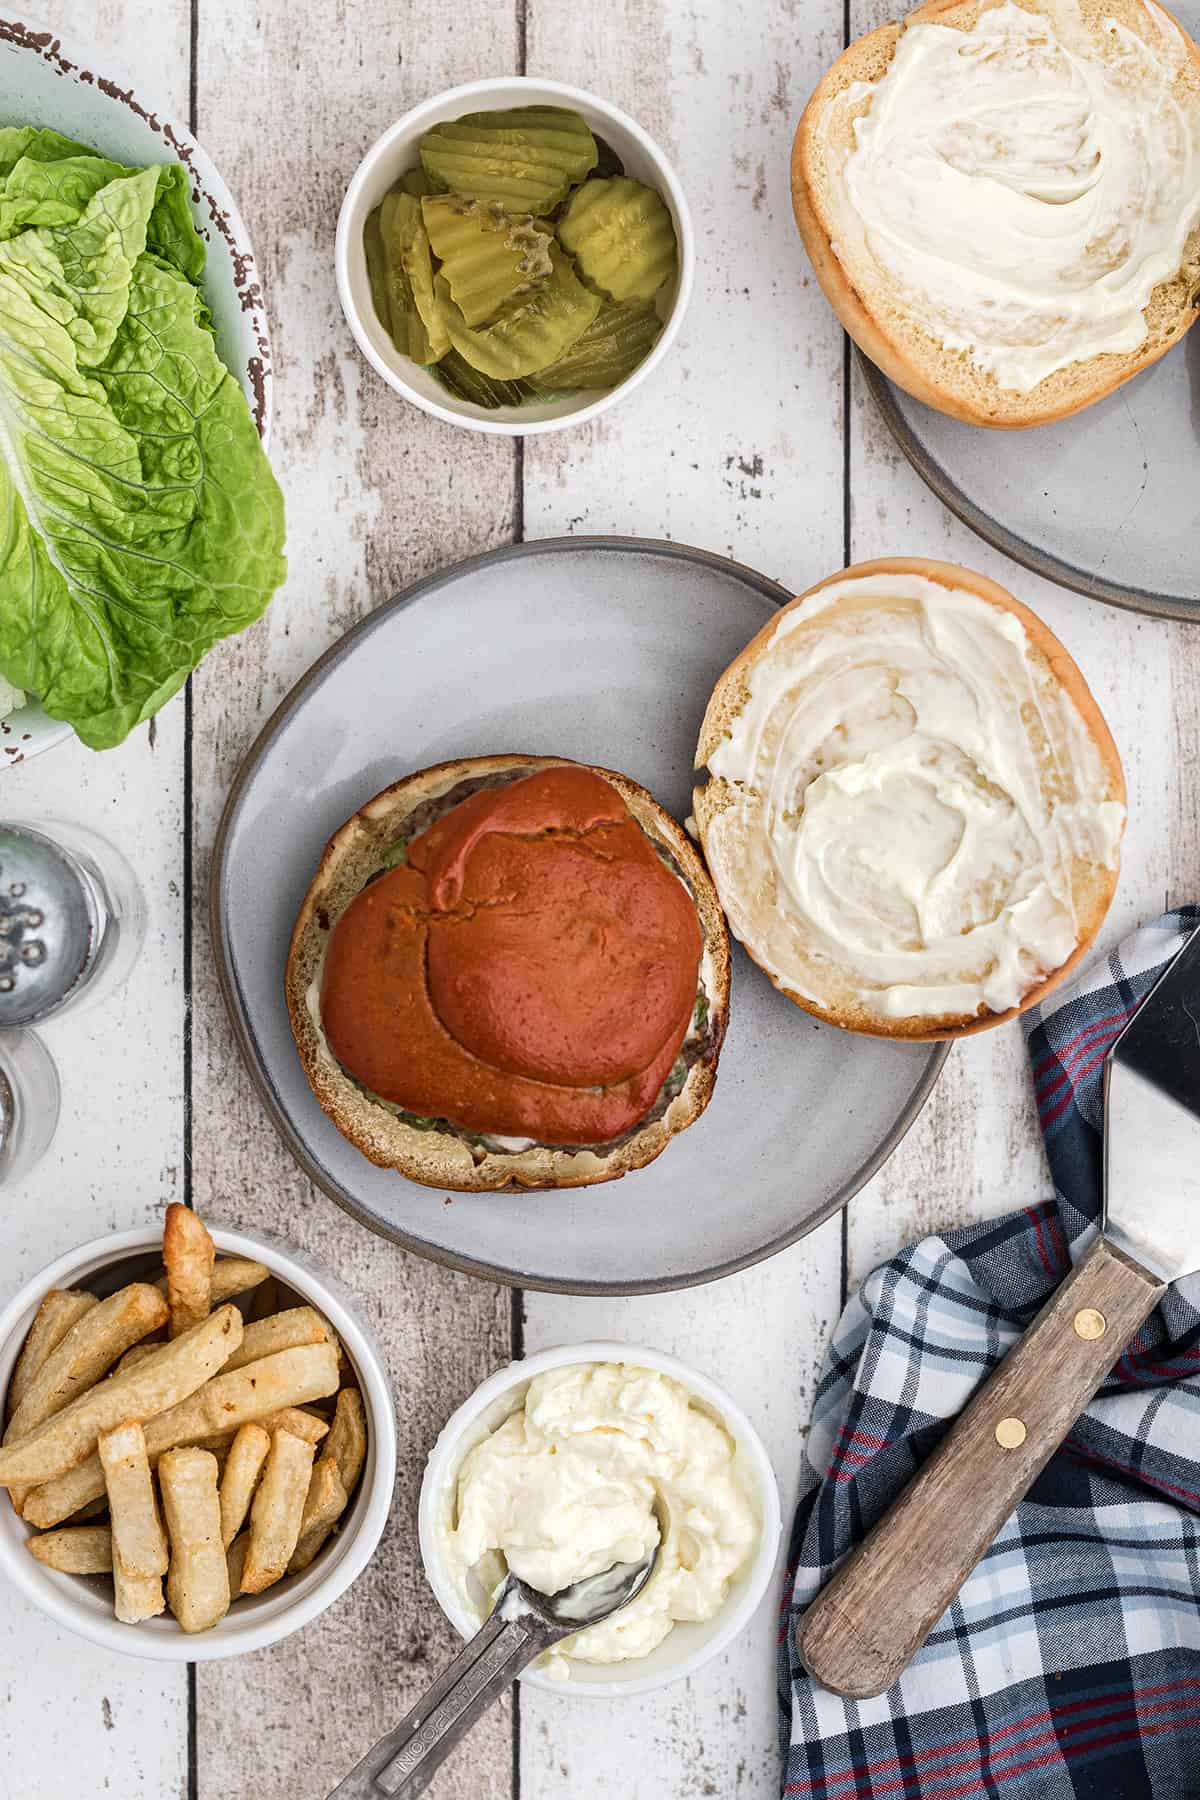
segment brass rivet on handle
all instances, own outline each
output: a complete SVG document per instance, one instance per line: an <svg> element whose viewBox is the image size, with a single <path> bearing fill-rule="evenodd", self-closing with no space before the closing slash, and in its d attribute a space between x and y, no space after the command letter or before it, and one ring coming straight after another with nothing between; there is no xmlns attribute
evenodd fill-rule
<svg viewBox="0 0 1200 1800"><path fill-rule="evenodd" d="M1093 1341L1103 1336L1106 1329L1106 1319L1098 1309L1088 1307L1082 1309L1075 1314L1072 1328L1081 1339Z"/></svg>
<svg viewBox="0 0 1200 1800"><path fill-rule="evenodd" d="M1026 1439L1027 1430L1023 1421L1016 1417L1007 1417L1000 1420L995 1427L995 1438L1000 1447L1007 1450L1020 1447Z"/></svg>

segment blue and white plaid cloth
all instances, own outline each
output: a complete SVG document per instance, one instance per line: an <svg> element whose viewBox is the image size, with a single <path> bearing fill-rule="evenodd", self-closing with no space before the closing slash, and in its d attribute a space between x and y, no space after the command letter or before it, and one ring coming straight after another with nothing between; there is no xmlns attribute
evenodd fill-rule
<svg viewBox="0 0 1200 1800"><path fill-rule="evenodd" d="M842 1701L808 1679L795 1656L795 1626L840 1559L886 1509L1093 1237L1102 1190L1102 1060L1117 1033L1200 915L1185 908L1136 933L1111 957L1061 989L1025 1020L1028 1050L1056 1198L991 1223L925 1239L871 1274L841 1318L823 1370L807 1450L810 1467L792 1538L779 1641L787 1795L818 1800L958 1800L985 1795L1011 1800L1185 1800L1200 1793L1200 1278L1170 1290L895 1687L875 1701Z"/></svg>

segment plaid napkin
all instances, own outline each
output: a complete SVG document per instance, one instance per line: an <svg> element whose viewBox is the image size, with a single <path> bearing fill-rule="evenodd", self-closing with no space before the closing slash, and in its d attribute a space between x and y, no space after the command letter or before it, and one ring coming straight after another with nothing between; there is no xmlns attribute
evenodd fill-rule
<svg viewBox="0 0 1200 1800"><path fill-rule="evenodd" d="M794 1526L780 1636L780 1688L786 1763L784 1794L822 1800L949 1800L984 1795L1010 1800L1184 1800L1200 1794L1200 1283L1196 1276L1170 1290L895 1687L874 1701L841 1701L809 1680L795 1658L795 1625L840 1558L891 1503L1094 1235L1101 1194L1102 1064L1108 1046L1200 915L1197 907L1167 914L1028 1015L1024 1029L1056 1198L983 1225L926 1238L871 1274L843 1314L823 1368L807 1450L810 1467Z"/></svg>

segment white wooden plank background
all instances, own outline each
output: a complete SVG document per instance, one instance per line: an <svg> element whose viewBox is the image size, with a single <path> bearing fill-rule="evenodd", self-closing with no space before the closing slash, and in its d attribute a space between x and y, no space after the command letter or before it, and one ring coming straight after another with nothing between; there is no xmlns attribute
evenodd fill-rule
<svg viewBox="0 0 1200 1800"><path fill-rule="evenodd" d="M412 1699L451 1644L419 1572L413 1516L423 1457L445 1415L512 1349L605 1335L669 1348L726 1381L762 1427L790 1508L817 1364L846 1286L913 1233L992 1214L1048 1189L1015 1029L959 1047L921 1120L849 1213L763 1267L701 1291L635 1300L517 1297L421 1263L359 1231L305 1183L273 1140L234 1053L211 972L204 901L209 851L227 782L263 719L305 666L358 616L424 571L514 536L611 531L670 537L732 554L799 589L851 556L927 551L975 564L1017 588L1064 636L1102 699L1125 757L1133 805L1124 876L1105 941L1164 901L1200 894L1200 822L1179 771L1200 763L1200 634L1098 607L1027 576L973 538L923 489L874 416L791 227L786 170L790 134L809 88L844 40L842 0L763 0L733 16L723 0L459 0L451 11L434 0L167 0L58 0L54 19L184 116L193 98L199 134L234 186L256 242L272 309L278 382L273 457L289 499L289 584L262 625L219 652L149 731L104 758L69 749L8 774L3 800L11 815L87 817L107 827L135 862L152 905L148 950L118 1006L47 1029L67 1089L63 1123L50 1157L0 1219L0 1298L72 1242L143 1218L180 1193L220 1220L270 1223L313 1245L357 1290L385 1345L399 1406L402 1461L390 1531L368 1573L321 1621L269 1653L189 1672L101 1655L5 1595L0 1614L0 1798L34 1800L113 1792L134 1800L316 1800ZM332 239L339 198L361 152L400 111L453 82L518 68L596 88L633 112L672 152L696 212L701 268L692 316L666 371L593 427L517 447L456 432L402 406L355 355L333 292ZM641 1702L582 1702L530 1692L493 1714L430 1790L435 1800L762 1800L777 1793L771 1604L727 1656L693 1681ZM854 35L885 16L874 0L852 0Z"/></svg>

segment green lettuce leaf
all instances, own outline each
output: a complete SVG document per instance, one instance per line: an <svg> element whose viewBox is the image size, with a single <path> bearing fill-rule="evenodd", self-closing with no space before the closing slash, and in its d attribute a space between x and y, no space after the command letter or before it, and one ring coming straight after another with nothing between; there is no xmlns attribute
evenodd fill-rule
<svg viewBox="0 0 1200 1800"><path fill-rule="evenodd" d="M153 168L113 180L96 190L73 225L29 228L0 244L0 674L18 688L34 692L49 715L68 720L94 749L113 746L176 691L212 644L258 618L284 574L282 501L239 385L219 361L202 295L172 259L145 250L162 174Z"/></svg>
<svg viewBox="0 0 1200 1800"><path fill-rule="evenodd" d="M94 150L51 129L28 126L0 126L0 177L6 177L21 158L45 162L52 162L76 156L98 156Z"/></svg>
<svg viewBox="0 0 1200 1800"><path fill-rule="evenodd" d="M158 191L147 229L147 243L149 248L175 267L191 281L198 284L203 276L206 254L204 241L194 223L189 202L189 179L184 166L177 162L160 166Z"/></svg>
<svg viewBox="0 0 1200 1800"><path fill-rule="evenodd" d="M141 172L116 163L50 130L27 127L0 127L0 240L30 225L67 225L78 219L95 193L112 181ZM158 165L158 187L146 234L149 248L196 283L202 279L206 255L204 241L195 225L189 202L190 181L184 165L176 162Z"/></svg>
<svg viewBox="0 0 1200 1800"><path fill-rule="evenodd" d="M24 156L14 166L6 178L0 200L0 238L9 238L28 225L67 225L77 221L97 191L127 171L94 155L46 161Z"/></svg>

